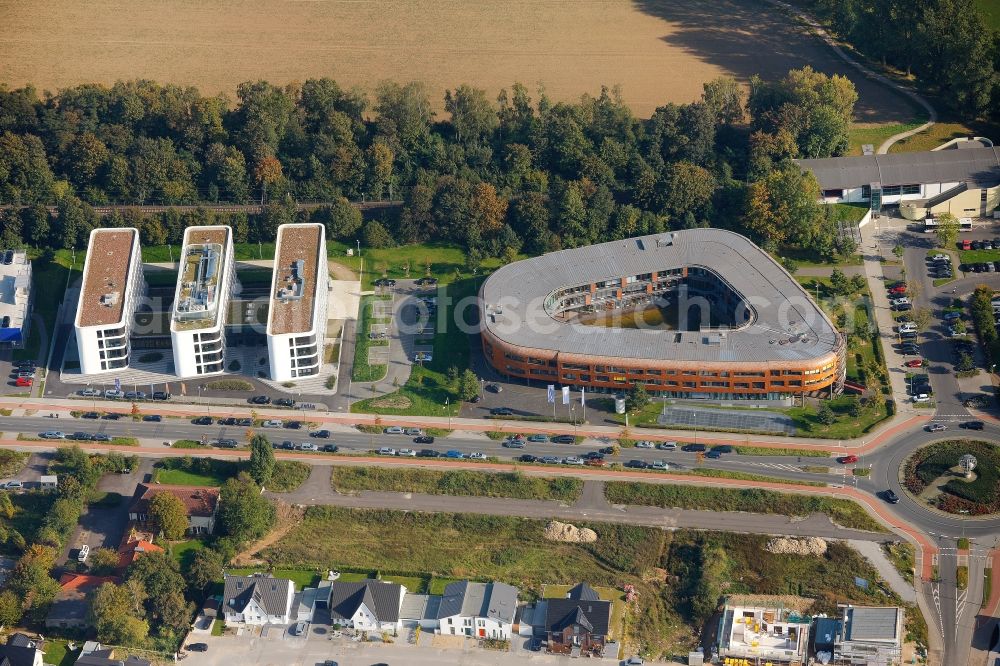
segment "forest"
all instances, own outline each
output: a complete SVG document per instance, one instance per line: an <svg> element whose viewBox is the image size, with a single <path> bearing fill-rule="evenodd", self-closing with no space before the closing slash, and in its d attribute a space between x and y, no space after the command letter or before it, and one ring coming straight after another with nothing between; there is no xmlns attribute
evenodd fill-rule
<svg viewBox="0 0 1000 666"><path fill-rule="evenodd" d="M844 154L857 93L848 78L823 75L806 67L773 82L753 78L748 92L731 77L709 81L699 102L661 105L648 120L634 117L613 87L571 103L555 103L517 83L490 101L483 91L464 84L445 93L446 118L436 118L423 85L382 82L371 97L325 78L281 87L262 81L240 84L236 100L149 81L120 82L112 86L83 85L44 95L32 88L0 89L0 245L81 249L94 226L138 226L144 245L178 243L186 225L216 222L233 224L238 242L274 239L276 225L305 217L325 223L329 237L379 247L436 240L462 245L473 262L490 256L503 258L668 230L712 225L746 233L770 250L790 245L824 256L852 251L851 241L838 237L836 220L816 203L819 186L790 160ZM261 215L219 215L203 210L142 216L130 210L99 217L92 207L109 204L199 204L221 202L265 204ZM402 200L397 213L365 222L348 200ZM329 202L311 213L296 213L294 202Z"/></svg>

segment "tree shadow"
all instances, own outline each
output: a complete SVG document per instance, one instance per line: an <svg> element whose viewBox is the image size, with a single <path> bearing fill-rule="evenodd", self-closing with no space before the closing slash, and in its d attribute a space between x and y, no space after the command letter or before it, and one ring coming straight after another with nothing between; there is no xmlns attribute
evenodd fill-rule
<svg viewBox="0 0 1000 666"><path fill-rule="evenodd" d="M744 83L755 73L768 80L780 79L789 69L811 66L816 70L830 75L837 74L846 76L855 84L859 97L854 111L857 122L900 122L912 120L916 113L908 99L877 82L869 79L834 53L829 46L768 4L755 0L635 0L635 5L640 11L667 22L664 28L671 30L659 39L704 62L725 70Z"/></svg>

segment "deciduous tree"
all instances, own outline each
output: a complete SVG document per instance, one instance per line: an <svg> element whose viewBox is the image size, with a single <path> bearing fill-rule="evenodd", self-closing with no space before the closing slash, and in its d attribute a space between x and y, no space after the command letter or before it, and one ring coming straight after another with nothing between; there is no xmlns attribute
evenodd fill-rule
<svg viewBox="0 0 1000 666"><path fill-rule="evenodd" d="M275 459L271 442L263 435L255 435L250 442L250 456L248 466L248 473L258 485L265 486L270 482L275 466Z"/></svg>
<svg viewBox="0 0 1000 666"><path fill-rule="evenodd" d="M178 540L184 537L189 525L186 507L181 499L172 493L162 492L155 495L149 503L149 509L150 515L156 523L164 537L170 540Z"/></svg>

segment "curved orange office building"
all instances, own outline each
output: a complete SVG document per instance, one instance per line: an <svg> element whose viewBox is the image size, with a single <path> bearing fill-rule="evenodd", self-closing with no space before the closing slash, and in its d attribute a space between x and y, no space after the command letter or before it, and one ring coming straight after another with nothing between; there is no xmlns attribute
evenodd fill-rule
<svg viewBox="0 0 1000 666"><path fill-rule="evenodd" d="M743 236L719 229L698 229L629 239L557 252L503 266L486 280L480 289L481 337L486 360L502 375L564 386L584 387L595 392L620 393L638 382L657 395L680 398L695 397L730 400L784 398L794 394L841 391L846 371L845 340L805 290L769 255ZM643 311L656 313L672 306L679 319L670 326L648 325Z"/></svg>

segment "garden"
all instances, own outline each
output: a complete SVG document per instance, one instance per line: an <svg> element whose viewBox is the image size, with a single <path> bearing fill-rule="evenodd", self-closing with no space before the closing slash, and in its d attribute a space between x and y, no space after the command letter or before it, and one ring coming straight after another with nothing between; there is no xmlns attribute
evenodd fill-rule
<svg viewBox="0 0 1000 666"><path fill-rule="evenodd" d="M928 445L917 450L905 463L903 484L907 491L945 512L957 514L982 515L1000 512L1000 449L991 443L973 440L949 440ZM970 477L966 478L959 461L966 453L974 456L976 463Z"/></svg>

